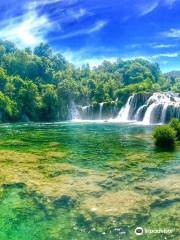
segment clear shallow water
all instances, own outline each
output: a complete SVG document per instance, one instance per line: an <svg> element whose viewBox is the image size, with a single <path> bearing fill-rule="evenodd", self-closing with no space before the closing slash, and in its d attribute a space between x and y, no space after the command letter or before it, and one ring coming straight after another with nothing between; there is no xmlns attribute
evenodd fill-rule
<svg viewBox="0 0 180 240"><path fill-rule="evenodd" d="M41 124L5 124L0 126L0 220L0 239L47 240L105 239L109 240L124 239L137 239L134 230L138 225L148 229L174 229L172 234L151 234L142 236L141 239L179 239L180 201L179 192L180 181L179 176L180 168L179 164L180 156L180 149L178 145L174 152L162 152L154 148L151 136L152 127L113 123L74 123Z"/></svg>

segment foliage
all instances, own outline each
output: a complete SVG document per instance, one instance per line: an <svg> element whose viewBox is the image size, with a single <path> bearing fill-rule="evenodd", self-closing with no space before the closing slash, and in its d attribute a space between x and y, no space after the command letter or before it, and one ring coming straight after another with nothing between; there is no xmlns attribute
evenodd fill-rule
<svg viewBox="0 0 180 240"><path fill-rule="evenodd" d="M27 48L23 50L18 49L13 43L6 41L0 41L0 89L1 93L0 104L1 109L0 111L3 116L3 121L20 121L25 118L34 121L43 121L66 120L68 117L68 108L74 102L75 104L84 105L103 102L111 102L118 99L118 107L122 106L127 99L132 93L149 92L174 89L176 92L180 91L179 82L175 81L173 86L172 81L168 81L166 77L162 75L157 64L151 63L142 59L123 61L119 59L114 63L105 61L98 67L91 69L88 64L84 65L80 68L75 68L72 64L68 63L64 57L59 53L55 54L48 44L42 43L34 49Z"/></svg>
<svg viewBox="0 0 180 240"><path fill-rule="evenodd" d="M154 131L153 136L155 140L155 145L162 148L171 148L175 145L176 137L176 132L172 127L165 125L167 126L158 126Z"/></svg>
<svg viewBox="0 0 180 240"><path fill-rule="evenodd" d="M180 139L180 120L175 118L173 118L170 122L170 124L169 124L176 132L176 136L179 141Z"/></svg>
<svg viewBox="0 0 180 240"><path fill-rule="evenodd" d="M164 75L168 80L170 88L170 90L171 90L177 93L180 93L180 71L173 71L165 74Z"/></svg>

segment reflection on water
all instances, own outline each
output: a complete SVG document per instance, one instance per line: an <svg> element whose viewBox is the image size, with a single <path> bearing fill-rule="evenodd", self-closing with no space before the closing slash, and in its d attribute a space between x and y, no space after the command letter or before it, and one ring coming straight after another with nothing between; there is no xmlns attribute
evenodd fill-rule
<svg viewBox="0 0 180 240"><path fill-rule="evenodd" d="M44 240L82 240L101 239L105 240L128 239L136 239L134 229L138 226L155 229L160 228L174 229L172 234L141 236L142 239L178 239L180 209L179 188L180 184L179 171L180 152L178 146L174 152L165 152L157 151L154 147L151 136L152 127L111 123L71 123L37 124L12 124L0 126L0 217L0 239Z"/></svg>

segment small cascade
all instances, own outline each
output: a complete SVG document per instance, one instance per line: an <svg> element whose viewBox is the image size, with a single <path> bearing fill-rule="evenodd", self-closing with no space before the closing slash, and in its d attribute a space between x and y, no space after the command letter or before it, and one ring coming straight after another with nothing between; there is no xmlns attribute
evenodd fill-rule
<svg viewBox="0 0 180 240"><path fill-rule="evenodd" d="M119 122L134 121L140 122L146 125L153 124L160 124L167 123L173 118L180 118L180 95L173 93L138 93L140 94L135 94L129 97L126 104L121 109L118 114L118 108L117 101L97 103L93 103L92 105L84 106L77 106L73 103L71 104L70 108L70 119L75 120L114 120Z"/></svg>
<svg viewBox="0 0 180 240"><path fill-rule="evenodd" d="M175 117L180 119L180 97L178 94L172 93L159 93L149 94L143 93L145 94L135 94L129 98L125 106L121 109L117 118L117 120L122 121L137 121L147 125L149 124L153 124L168 123L171 119Z"/></svg>
<svg viewBox="0 0 180 240"><path fill-rule="evenodd" d="M74 102L72 102L70 108L70 119L73 120L79 120L80 119L80 115L78 110L77 107Z"/></svg>
<svg viewBox="0 0 180 240"><path fill-rule="evenodd" d="M102 119L102 115L103 111L104 102L103 102L99 104L100 107L99 116L100 121Z"/></svg>
<svg viewBox="0 0 180 240"><path fill-rule="evenodd" d="M129 114L131 105L131 101L133 98L133 96L129 97L129 98L126 104L121 110L118 115L117 119L120 121L128 121L129 119Z"/></svg>
<svg viewBox="0 0 180 240"><path fill-rule="evenodd" d="M111 101L111 102L93 103L92 105L82 106L78 106L79 118L82 120L109 120L115 118L117 115L119 110L117 106L117 101Z"/></svg>
<svg viewBox="0 0 180 240"><path fill-rule="evenodd" d="M137 111L137 113L135 115L135 120L138 121L142 121L144 117L145 113L147 109L147 105L142 105Z"/></svg>
<svg viewBox="0 0 180 240"><path fill-rule="evenodd" d="M163 107L161 118L161 122L164 123L166 123L166 115L169 104L167 103L165 103Z"/></svg>
<svg viewBox="0 0 180 240"><path fill-rule="evenodd" d="M158 105L155 103L152 104L148 107L144 117L143 122L144 124L148 125L152 123L153 116L153 112Z"/></svg>

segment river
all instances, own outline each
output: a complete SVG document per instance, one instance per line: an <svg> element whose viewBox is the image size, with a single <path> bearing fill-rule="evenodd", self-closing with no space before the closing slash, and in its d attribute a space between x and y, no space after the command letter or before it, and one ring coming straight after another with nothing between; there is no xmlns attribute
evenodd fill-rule
<svg viewBox="0 0 180 240"><path fill-rule="evenodd" d="M172 152L162 152L154 147L152 136L153 126L100 122L60 122L62 123L40 124L31 123L27 124L0 124L0 239L27 240L98 240L137 239L134 231L137 226L146 229L172 229L172 233L167 233L144 235L140 239L178 239L180 208L179 190L180 182L179 174L180 170L180 145Z"/></svg>

